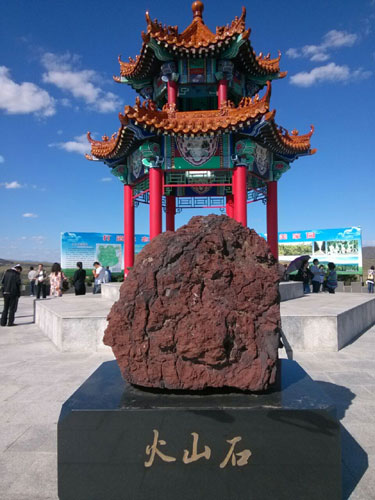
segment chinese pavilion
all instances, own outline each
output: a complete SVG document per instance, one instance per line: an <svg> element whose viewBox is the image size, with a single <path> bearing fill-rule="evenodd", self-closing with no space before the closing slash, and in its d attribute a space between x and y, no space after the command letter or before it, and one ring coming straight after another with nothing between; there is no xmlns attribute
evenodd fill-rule
<svg viewBox="0 0 375 500"><path fill-rule="evenodd" d="M280 55L273 59L268 55L256 55L250 41L250 29L246 29L245 22L246 10L229 25L217 27L215 34L205 25L202 15L204 7L202 2L196 1L192 4L193 22L180 34L177 26L164 26L146 14L147 31L142 33L143 40L140 55L126 63L119 57L120 75L113 78L116 82L128 84L138 93L134 106L125 106L124 113L119 115L120 129L110 137L104 135L101 141L93 140L88 132L91 149L88 159L103 161L124 185L124 212L125 276L134 261L134 207L141 203L149 203L150 240L162 232L162 218L163 206L166 213L166 229L173 231L176 209L208 207L226 209L226 214L247 226L247 204L261 200L267 204L267 239L274 257L278 258L277 182L293 161L301 156L313 154L310 144L313 126L308 134L300 136L296 129L290 133L275 123L276 111L270 109L271 81L287 76L279 67ZM260 97L259 92L264 88L264 95Z"/></svg>

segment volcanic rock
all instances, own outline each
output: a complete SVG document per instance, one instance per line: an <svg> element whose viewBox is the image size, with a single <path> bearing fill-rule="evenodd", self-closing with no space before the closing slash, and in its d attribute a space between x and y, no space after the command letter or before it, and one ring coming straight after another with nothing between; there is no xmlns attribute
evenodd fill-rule
<svg viewBox="0 0 375 500"><path fill-rule="evenodd" d="M278 265L264 239L227 216L210 215L193 217L188 224L173 232L166 232L153 239L137 256L134 265L120 289L120 299L113 306L108 317L109 322L103 342L112 347L123 376L129 383L149 387L196 390L211 387L231 387L254 391L266 390L275 380L280 329L279 284Z"/></svg>

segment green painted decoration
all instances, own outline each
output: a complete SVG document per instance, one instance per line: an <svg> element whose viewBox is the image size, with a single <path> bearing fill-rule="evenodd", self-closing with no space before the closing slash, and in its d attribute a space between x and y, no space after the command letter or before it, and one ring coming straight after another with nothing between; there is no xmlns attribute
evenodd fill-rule
<svg viewBox="0 0 375 500"><path fill-rule="evenodd" d="M111 173L121 181L122 183L127 184L128 184L128 169L126 166L122 165L119 165L111 169Z"/></svg>
<svg viewBox="0 0 375 500"><path fill-rule="evenodd" d="M272 179L270 180L277 181L278 181L284 173L290 169L290 165L287 163L283 161L277 160L278 161L274 160L272 166Z"/></svg>

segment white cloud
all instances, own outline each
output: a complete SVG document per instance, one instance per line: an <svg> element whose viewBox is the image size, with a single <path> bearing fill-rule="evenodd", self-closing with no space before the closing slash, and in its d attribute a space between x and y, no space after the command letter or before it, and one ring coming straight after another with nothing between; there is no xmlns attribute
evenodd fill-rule
<svg viewBox="0 0 375 500"><path fill-rule="evenodd" d="M311 57L311 61L318 62L323 62L329 59L330 57L327 53L317 51L319 52L315 52Z"/></svg>
<svg viewBox="0 0 375 500"><path fill-rule="evenodd" d="M5 158L1 155L0 156L0 164L1 164L5 162Z"/></svg>
<svg viewBox="0 0 375 500"><path fill-rule="evenodd" d="M336 83L341 82L347 82L351 80L362 80L370 77L372 73L369 71L364 71L361 67L353 71L346 65L337 65L333 62L326 65L317 67L308 72L301 72L296 74L291 77L290 82L292 84L303 87L309 87L315 84L323 82L332 82Z"/></svg>
<svg viewBox="0 0 375 500"><path fill-rule="evenodd" d="M346 31L332 30L331 29L323 38L322 48L323 47L327 49L331 48L350 47L354 45L358 38L356 34L347 33Z"/></svg>
<svg viewBox="0 0 375 500"><path fill-rule="evenodd" d="M364 68L358 68L352 72L351 78L352 78L355 80L363 80L368 78L372 76L372 71L364 70L362 69Z"/></svg>
<svg viewBox="0 0 375 500"><path fill-rule="evenodd" d="M17 181L13 181L11 182L6 182L0 183L0 186L4 186L6 190L7 189L15 189L22 188L22 185Z"/></svg>
<svg viewBox="0 0 375 500"><path fill-rule="evenodd" d="M292 58L304 57L316 62L322 62L328 60L330 57L329 51L343 47L349 47L353 46L359 37L355 34L337 30L332 30L323 35L322 42L318 45L304 45L301 49L291 48L286 51L286 55Z"/></svg>
<svg viewBox="0 0 375 500"><path fill-rule="evenodd" d="M30 82L23 82L19 84L11 79L9 69L4 66L0 66L0 108L9 114L23 114L34 113L38 115L47 117L55 114L55 100L45 90Z"/></svg>
<svg viewBox="0 0 375 500"><path fill-rule="evenodd" d="M101 182L111 182L112 180L112 178L110 177L103 177L101 180Z"/></svg>
<svg viewBox="0 0 375 500"><path fill-rule="evenodd" d="M83 135L74 137L74 140L63 142L49 144L49 147L57 147L71 153L77 153L82 155L86 153L89 153L90 149L90 145L87 139L86 134L81 134Z"/></svg>
<svg viewBox="0 0 375 500"><path fill-rule="evenodd" d="M61 56L51 53L45 53L42 57L42 63L46 70L43 76L43 82L55 85L60 89L70 94L77 99L81 99L95 110L104 113L116 111L120 106L120 98L111 92L104 91L98 84L100 77L96 71L88 69L76 69L79 62L79 56L67 54ZM67 99L64 105L70 105Z"/></svg>
<svg viewBox="0 0 375 500"><path fill-rule="evenodd" d="M38 216L37 214L31 213L26 213L22 214L22 217L27 218L37 218Z"/></svg>
<svg viewBox="0 0 375 500"><path fill-rule="evenodd" d="M39 243L43 242L45 240L45 236L32 236L31 239Z"/></svg>
<svg viewBox="0 0 375 500"><path fill-rule="evenodd" d="M291 58L297 58L301 57L301 53L296 49L294 48L290 48L286 51L286 55Z"/></svg>

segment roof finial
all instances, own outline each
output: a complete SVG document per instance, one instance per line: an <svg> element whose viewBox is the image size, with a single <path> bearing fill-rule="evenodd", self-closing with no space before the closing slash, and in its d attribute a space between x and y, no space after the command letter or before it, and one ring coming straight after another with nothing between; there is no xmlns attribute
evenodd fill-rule
<svg viewBox="0 0 375 500"><path fill-rule="evenodd" d="M193 15L193 19L198 18L202 19L202 15L204 8L204 3L198 0L193 2L192 7Z"/></svg>

